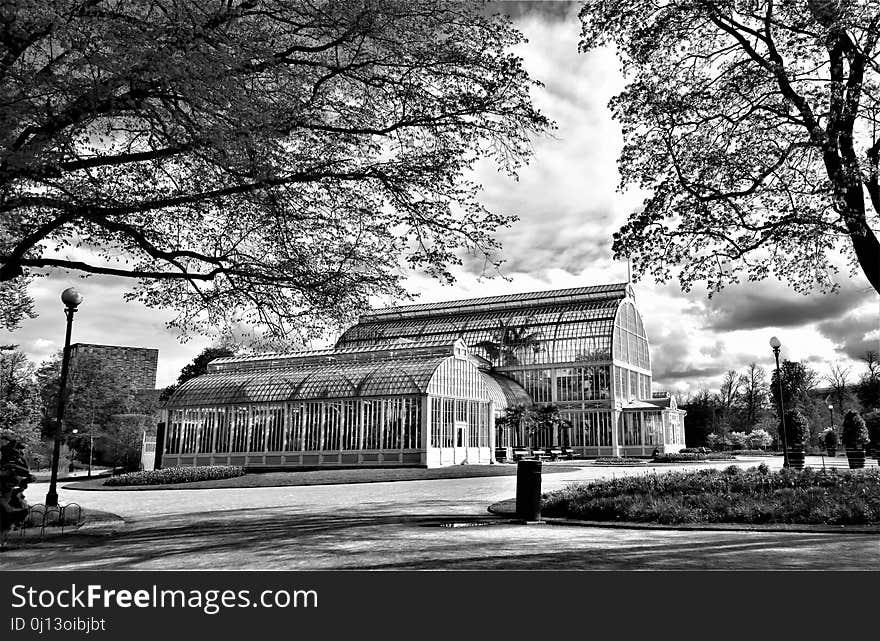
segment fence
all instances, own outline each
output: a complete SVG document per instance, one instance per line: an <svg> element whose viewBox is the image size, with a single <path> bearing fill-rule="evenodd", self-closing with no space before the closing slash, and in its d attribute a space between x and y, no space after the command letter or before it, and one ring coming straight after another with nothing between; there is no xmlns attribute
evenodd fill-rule
<svg viewBox="0 0 880 641"><path fill-rule="evenodd" d="M71 503L63 506L47 506L40 504L30 506L26 517L20 522L14 525L8 530L4 528L0 532L0 539L4 543L14 537L24 538L30 532L35 532L38 528L40 540L45 536L47 527L59 526L62 535L66 527L70 528L81 524L82 518L82 507L76 503ZM76 519L72 518L75 513Z"/></svg>

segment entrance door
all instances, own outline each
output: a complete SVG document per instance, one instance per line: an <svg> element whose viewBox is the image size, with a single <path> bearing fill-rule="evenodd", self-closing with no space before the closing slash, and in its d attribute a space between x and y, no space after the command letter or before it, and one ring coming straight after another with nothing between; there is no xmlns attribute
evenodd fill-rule
<svg viewBox="0 0 880 641"><path fill-rule="evenodd" d="M459 464L465 462L467 458L468 430L467 422L461 421L456 421L454 425L454 463Z"/></svg>

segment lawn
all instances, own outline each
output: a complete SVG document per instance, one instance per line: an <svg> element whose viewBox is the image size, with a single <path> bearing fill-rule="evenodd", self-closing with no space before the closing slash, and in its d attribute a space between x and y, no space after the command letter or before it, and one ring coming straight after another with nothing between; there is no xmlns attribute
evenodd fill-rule
<svg viewBox="0 0 880 641"><path fill-rule="evenodd" d="M105 478L64 484L65 488L81 490L123 491L140 490L207 489L245 487L265 487L297 486L427 480L500 476L511 476L516 474L517 466L508 464L489 465L461 465L438 468L377 468L302 470L248 473L239 477L159 485L146 485L113 487L104 485ZM577 469L576 465L557 463L545 463L542 470L545 475Z"/></svg>
<svg viewBox="0 0 880 641"><path fill-rule="evenodd" d="M816 471L810 468L800 471L786 469L774 472L762 465L748 470L731 466L723 470L707 469L691 472L675 472L618 478L575 485L544 495L542 510L544 516L589 520L671 524L694 523L729 523L762 524L769 523L851 525L880 524L880 470L875 469L852 472Z"/></svg>

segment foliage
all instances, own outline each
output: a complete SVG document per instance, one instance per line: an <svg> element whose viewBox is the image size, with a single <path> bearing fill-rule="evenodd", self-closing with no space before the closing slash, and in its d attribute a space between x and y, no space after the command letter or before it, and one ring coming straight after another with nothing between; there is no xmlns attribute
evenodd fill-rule
<svg viewBox="0 0 880 641"><path fill-rule="evenodd" d="M784 420L779 423L779 433L780 441L784 443L784 446L790 449L796 449L803 448L806 443L809 436L809 429L806 418L800 410L795 409L793 410L787 410L784 415ZM783 426L785 431L783 440Z"/></svg>
<svg viewBox="0 0 880 641"><path fill-rule="evenodd" d="M709 454L693 452L677 452L675 453L660 453L653 455L653 461L656 462L667 463L686 462L705 461L709 459Z"/></svg>
<svg viewBox="0 0 880 641"><path fill-rule="evenodd" d="M29 450L36 446L39 440L40 408L40 398L34 379L34 368L25 355L16 345L0 346L0 433L7 434Z"/></svg>
<svg viewBox="0 0 880 641"><path fill-rule="evenodd" d="M760 428L756 428L746 435L746 443L750 448L763 450L764 449L771 446L773 442L773 437L765 430Z"/></svg>
<svg viewBox="0 0 880 641"><path fill-rule="evenodd" d="M69 436L75 428L82 434L98 432L113 414L129 413L151 408L142 407L133 384L122 370L97 354L85 352L76 354L71 360L66 391L67 397L64 418L65 432ZM43 406L44 434L50 437L54 435L54 424L56 419L62 354L58 353L39 367L36 374Z"/></svg>
<svg viewBox="0 0 880 641"><path fill-rule="evenodd" d="M738 449L742 449L746 445L747 439L747 435L743 432L732 431L728 436L729 442L732 448Z"/></svg>
<svg viewBox="0 0 880 641"><path fill-rule="evenodd" d="M503 321L499 321L499 327L494 330L492 339L477 343L474 347L483 349L493 366L510 366L524 363L534 362L534 356L542 350L541 332L528 332L528 326L517 327L507 324Z"/></svg>
<svg viewBox="0 0 880 641"><path fill-rule="evenodd" d="M845 416L842 425L842 430L841 439L845 447L855 449L863 447L871 440L864 420L861 415L853 411L849 411Z"/></svg>
<svg viewBox="0 0 880 641"><path fill-rule="evenodd" d="M880 410L875 410L875 411L865 414L864 419L870 438L871 448L880 448Z"/></svg>
<svg viewBox="0 0 880 641"><path fill-rule="evenodd" d="M14 283L56 268L125 277L133 287L127 298L178 312L170 324L183 332L239 331L265 343L296 334L317 335L357 314L373 295L401 296L405 266L445 280L466 251L496 263L494 232L513 219L486 211L477 199L480 186L466 179L478 159L489 159L511 174L531 155L530 137L551 127L530 101L533 82L512 49L524 41L508 19L487 13L479 4L452 0L375 0L368 2L303 2L299 0L153 0L149 2L22 0L2 12L3 96L0 106L3 135L0 157L0 282Z"/></svg>
<svg viewBox="0 0 880 641"><path fill-rule="evenodd" d="M619 457L609 456L604 457L598 457L592 461L594 463L604 465L619 465L623 466L640 465L646 465L646 460L635 457L617 456Z"/></svg>
<svg viewBox="0 0 880 641"><path fill-rule="evenodd" d="M170 399L177 387L191 379L201 375L207 372L207 365L214 359L234 356L236 354L235 350L229 347L221 346L213 346L204 349L188 364L183 367L177 380L176 384L166 387L160 395L160 401L164 402Z"/></svg>
<svg viewBox="0 0 880 641"><path fill-rule="evenodd" d="M618 163L624 185L635 185L651 194L614 237L615 257L631 257L637 274L650 273L665 282L675 267L683 290L704 279L711 292L741 280L783 276L797 291L832 288L840 251L863 272L874 289L880 292L880 243L875 235L880 207L880 142L877 124L880 74L876 65L878 10L876 2L733 2L726 0L656 3L649 0L587 1L581 11L583 52L613 42L629 83L610 105L623 127L624 147Z"/></svg>
<svg viewBox="0 0 880 641"><path fill-rule="evenodd" d="M765 466L744 470L733 465L723 470L709 469L638 476L630 476L575 485L544 495L542 513L546 516L568 517L591 520L673 523L713 523L718 522L757 523L880 524L880 470L874 469L851 473L821 472L808 468L802 471L787 469L773 473Z"/></svg>
<svg viewBox="0 0 880 641"><path fill-rule="evenodd" d="M681 453L700 453L707 454L713 451L707 447L697 447L693 448L687 447L678 451Z"/></svg>
<svg viewBox="0 0 880 641"><path fill-rule="evenodd" d="M822 446L829 449L833 449L837 447L839 443L838 435L833 427L829 427L822 431L820 435L820 442Z"/></svg>
<svg viewBox="0 0 880 641"><path fill-rule="evenodd" d="M21 502L24 497L24 491L29 483L35 480L29 470L25 453L25 445L12 430L2 429L0 433L0 509L4 511L2 528L7 529L11 526L11 522L7 519L7 514L18 520L27 514L21 511L27 506Z"/></svg>
<svg viewBox="0 0 880 641"><path fill-rule="evenodd" d="M232 478L245 475L244 467L236 466L214 466L182 467L165 468L160 470L142 471L118 475L109 478L103 483L107 486L122 486L159 485Z"/></svg>
<svg viewBox="0 0 880 641"><path fill-rule="evenodd" d="M541 405L536 411L536 431L542 431L551 436L554 430L558 430L560 435L561 444L564 448L570 446L570 430L573 424L561 414L560 407L554 404Z"/></svg>
<svg viewBox="0 0 880 641"><path fill-rule="evenodd" d="M120 467L127 471L137 471L140 467L144 433L155 434L155 426L152 415L136 414L118 414L110 417L103 431L102 438L95 443L95 448L104 462L114 467Z"/></svg>
<svg viewBox="0 0 880 641"><path fill-rule="evenodd" d="M864 410L880 409L880 363L877 352L870 350L861 358L866 363L866 370L855 387L855 392Z"/></svg>
<svg viewBox="0 0 880 641"><path fill-rule="evenodd" d="M496 428L502 430L511 432L512 438L511 442L513 446L533 446L532 437L539 428L538 416L534 407L521 404L504 409L506 413L495 421ZM520 442L524 438L526 442Z"/></svg>

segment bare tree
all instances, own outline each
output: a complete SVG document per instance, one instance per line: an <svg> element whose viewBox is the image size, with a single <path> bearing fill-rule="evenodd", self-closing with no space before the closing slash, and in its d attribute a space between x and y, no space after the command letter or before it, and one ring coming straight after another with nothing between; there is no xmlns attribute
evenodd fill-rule
<svg viewBox="0 0 880 641"><path fill-rule="evenodd" d="M769 392L766 375L766 371L755 363L750 363L745 373L740 376L740 387L739 402L743 411L743 417L746 427L750 428L756 425L768 404Z"/></svg>
<svg viewBox="0 0 880 641"><path fill-rule="evenodd" d="M851 371L850 367L845 366L839 362L829 364L829 372L824 378L831 386L834 401L842 419L850 395L849 391L850 385L849 379Z"/></svg>

